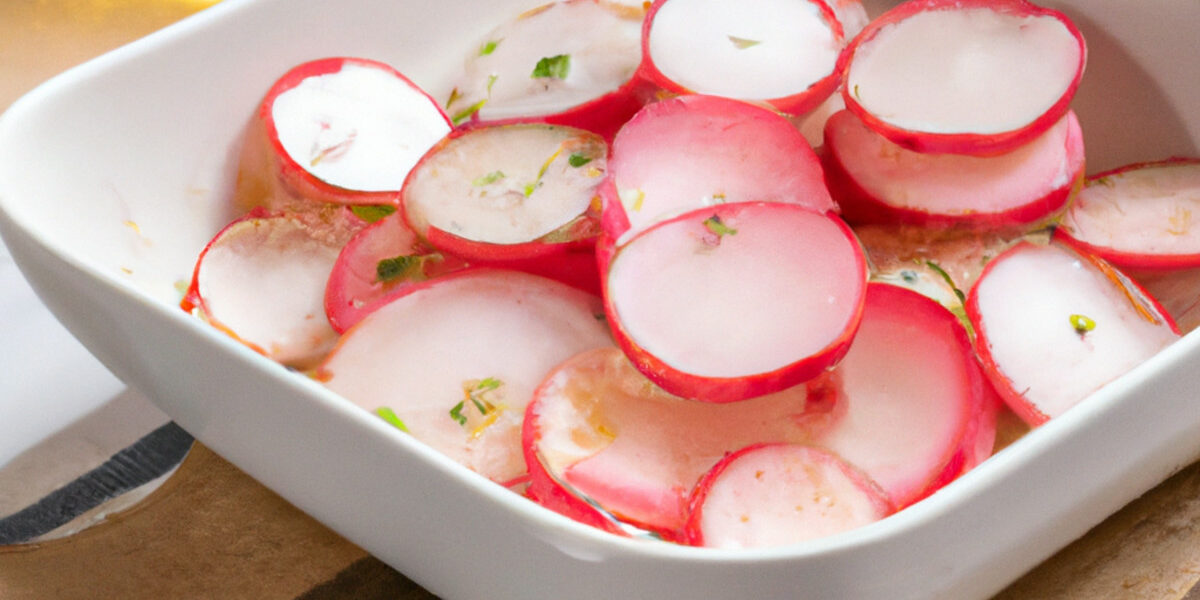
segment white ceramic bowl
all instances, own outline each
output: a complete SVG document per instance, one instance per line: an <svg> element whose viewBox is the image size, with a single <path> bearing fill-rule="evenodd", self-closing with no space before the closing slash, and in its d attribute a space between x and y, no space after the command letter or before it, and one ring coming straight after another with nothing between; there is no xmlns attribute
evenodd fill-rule
<svg viewBox="0 0 1200 600"><path fill-rule="evenodd" d="M932 497L884 521L841 535L793 547L730 552L634 541L601 533L541 509L461 468L303 377L288 372L179 310L177 283L188 279L196 255L212 234L231 217L228 206L238 135L272 79L302 60L331 55L361 55L390 62L436 95L444 95L451 68L483 33L531 0L426 2L389 0L231 0L53 80L16 103L0 120L0 231L28 279L54 313L118 377L139 389L197 438L304 510L440 596L448 598L985 598L1177 469L1200 458L1200 337L1191 334L1060 418L1026 436ZM1074 0L1050 3L1069 12L1087 35L1092 55L1076 105L1085 129L1091 172L1124 163L1196 152L1200 133L1200 61L1193 60L1194 24L1200 22L1200 2Z"/></svg>

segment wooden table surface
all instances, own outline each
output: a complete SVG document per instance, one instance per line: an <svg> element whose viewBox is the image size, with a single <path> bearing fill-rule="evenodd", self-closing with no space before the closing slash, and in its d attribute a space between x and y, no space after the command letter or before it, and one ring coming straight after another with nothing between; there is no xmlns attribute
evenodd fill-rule
<svg viewBox="0 0 1200 600"><path fill-rule="evenodd" d="M419 586L320 525L198 443L175 474L138 505L76 535L45 543L0 547L0 598L262 598L266 599L403 598L421 599L433 597ZM1093 599L1200 600L1200 465L1187 468L1107 520L996 596L1005 600L1048 598ZM0 109L54 74L213 4L216 0L3 0L0 4Z"/></svg>

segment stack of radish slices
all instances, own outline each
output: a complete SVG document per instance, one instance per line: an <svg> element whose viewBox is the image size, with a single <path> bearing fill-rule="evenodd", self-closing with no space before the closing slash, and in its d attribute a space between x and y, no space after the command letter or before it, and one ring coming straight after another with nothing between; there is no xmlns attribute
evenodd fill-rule
<svg viewBox="0 0 1200 600"><path fill-rule="evenodd" d="M1085 180L1082 125L1069 107L1087 56L1083 38L1065 15L1018 0L912 0L868 24L859 0L658 0L647 7L596 0L564 0L520 14L473 45L443 109L395 69L363 58L324 59L298 66L270 87L245 139L235 200L251 211L219 232L201 254L182 306L264 355L306 373L354 403L488 479L574 519L615 533L701 546L744 547L793 543L865 525L922 500L990 456L1005 420L1036 428L1177 339L1176 317L1200 324L1200 236L1190 217L1200 213L1200 160L1136 164ZM819 155L808 142L815 127L823 144Z"/></svg>

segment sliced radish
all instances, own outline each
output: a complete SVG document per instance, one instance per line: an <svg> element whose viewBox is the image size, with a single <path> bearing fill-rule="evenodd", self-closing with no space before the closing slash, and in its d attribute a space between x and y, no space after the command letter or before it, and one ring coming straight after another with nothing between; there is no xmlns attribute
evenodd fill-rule
<svg viewBox="0 0 1200 600"><path fill-rule="evenodd" d="M1082 131L1073 112L1069 112L1057 124L1022 146L1002 154L983 156L919 153L901 147L870 128L851 111L842 111L832 116L826 124L823 164L830 189L848 223L898 222L941 227L956 226L986 228L1021 226L1045 221L1064 207L1083 175L1084 151Z"/></svg>
<svg viewBox="0 0 1200 600"><path fill-rule="evenodd" d="M1042 133L1064 116L1081 78L1086 60L1086 47L1081 33L1064 14L1020 0L911 0L894 8L871 23L846 50L843 94L848 108L873 128L900 146L918 151L964 154L991 154L1011 150Z"/></svg>
<svg viewBox="0 0 1200 600"><path fill-rule="evenodd" d="M416 288L378 308L347 332L325 362L317 370L317 377L330 388L366 410L386 409L411 435L473 470L497 482L511 482L526 472L521 448L520 431L525 408L541 379L557 364L581 351L612 344L606 328L598 316L600 309L598 298L554 281L515 271L472 269L416 284Z"/></svg>
<svg viewBox="0 0 1200 600"><path fill-rule="evenodd" d="M579 127L596 132L608 138L647 100L651 89L633 78L641 59L640 43L643 8L591 0L565 0L530 10L488 33L471 52L445 106L454 123L530 120Z"/></svg>
<svg viewBox="0 0 1200 600"><path fill-rule="evenodd" d="M863 253L847 227L838 218L793 204L765 203L721 204L685 214L647 229L615 252L604 281L606 310L617 340L639 370L664 389L679 396L713 402L734 401L777 391L813 378L837 362L845 352L861 315L866 275Z"/></svg>
<svg viewBox="0 0 1200 600"><path fill-rule="evenodd" d="M368 226L348 241L341 251L332 269L325 290L325 309L330 323L337 332L344 332L376 308L387 302L390 298L411 288L412 284L463 268L467 263L455 257L443 255L422 243L413 231L406 226L400 213L392 213Z"/></svg>
<svg viewBox="0 0 1200 600"><path fill-rule="evenodd" d="M954 314L921 294L891 284L873 283L868 286L862 322L852 344L835 371L840 377L839 418L814 443L825 447L863 471L883 489L896 507L902 508L928 495L990 454L995 431L996 400L977 363L967 332Z"/></svg>
<svg viewBox="0 0 1200 600"><path fill-rule="evenodd" d="M766 108L726 98L695 95L664 100L645 107L622 128L613 142L608 178L604 186L604 230L612 239L626 238L657 222L700 207L728 202L767 201L802 204L823 212L836 209L823 181L820 163L806 141L785 118Z"/></svg>
<svg viewBox="0 0 1200 600"><path fill-rule="evenodd" d="M780 444L765 444L751 446L729 455L712 469L698 485L688 528L690 542L695 545L725 548L767 547L791 544L844 532L882 519L893 511L886 498L870 480L834 454L807 446Z"/></svg>
<svg viewBox="0 0 1200 600"><path fill-rule="evenodd" d="M871 20L866 9L860 0L824 0L842 27L844 39L848 41L853 39L868 25Z"/></svg>
<svg viewBox="0 0 1200 600"><path fill-rule="evenodd" d="M607 145L601 137L580 129L540 124L515 124L456 131L437 144L414 168L403 188L402 200L405 219L418 234L436 248L473 261L520 260L564 251L569 245L587 241L598 233L598 189L606 169Z"/></svg>
<svg viewBox="0 0 1200 600"><path fill-rule="evenodd" d="M988 376L1001 396L1020 417L1035 426L1061 414L1100 387L1139 364L1179 337L1174 322L1141 288L1105 262L1058 244L1043 245L1021 242L990 262L970 294L966 308L977 333L976 347Z"/></svg>
<svg viewBox="0 0 1200 600"><path fill-rule="evenodd" d="M451 129L449 119L432 98L394 68L376 61L358 58L327 58L298 65L277 80L263 99L248 132L241 155L236 196L243 206L287 207L298 203L393 204L406 175L424 152Z"/></svg>
<svg viewBox="0 0 1200 600"><path fill-rule="evenodd" d="M722 0L656 0L647 13L644 27L641 76L671 93L682 94L696 93L767 102L783 112L801 114L815 107L835 91L840 80L838 57L844 43L843 30L830 5L821 0L758 0L732 3Z"/></svg>
<svg viewBox="0 0 1200 600"><path fill-rule="evenodd" d="M603 348L577 355L553 371L537 390L526 414L523 443L532 478L530 496L582 521L594 522L595 504L608 513L670 539L679 539L686 518L688 496L698 479L728 453L753 443L769 441L800 442L813 438L823 427L820 411L811 416L807 411L807 397L836 392L828 377L740 403L718 404L689 401L663 391L640 374L617 348Z"/></svg>
<svg viewBox="0 0 1200 600"><path fill-rule="evenodd" d="M1121 267L1160 269L1200 266L1200 159L1172 159L1162 161L1130 165L1091 176L1065 216L1057 233L1068 236L1091 252Z"/></svg>
<svg viewBox="0 0 1200 600"><path fill-rule="evenodd" d="M1124 268L1125 272L1142 286L1153 297L1158 301L1172 318L1184 334L1200 327L1200 296L1197 292L1200 288L1200 267L1187 267L1185 268Z"/></svg>
<svg viewBox="0 0 1200 600"><path fill-rule="evenodd" d="M323 303L325 285L341 248L364 224L346 208L313 212L270 214L260 209L229 224L210 241L198 259L191 284L182 304L186 311L195 312L212 324L268 357L289 366L306 367L323 358L337 340L337 333L326 318Z"/></svg>

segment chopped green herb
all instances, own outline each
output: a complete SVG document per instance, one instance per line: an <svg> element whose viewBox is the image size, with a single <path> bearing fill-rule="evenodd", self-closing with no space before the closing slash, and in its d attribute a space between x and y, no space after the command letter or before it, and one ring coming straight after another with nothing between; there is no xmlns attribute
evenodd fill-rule
<svg viewBox="0 0 1200 600"><path fill-rule="evenodd" d="M574 153L569 156L568 162L571 167L580 167L590 163L593 159L578 153Z"/></svg>
<svg viewBox="0 0 1200 600"><path fill-rule="evenodd" d="M402 255L391 258L381 259L376 266L376 274L377 282L386 282L411 277L415 271L419 272L423 263L423 257L412 255Z"/></svg>
<svg viewBox="0 0 1200 600"><path fill-rule="evenodd" d="M859 91L859 86L860 85L856 84L853 87L853 94L856 99L860 99L861 101L861 97Z"/></svg>
<svg viewBox="0 0 1200 600"><path fill-rule="evenodd" d="M525 197L530 197L534 191L540 187L542 179L550 166L554 161L563 151L563 147L561 145L555 152L550 155L540 168L534 181L525 184L523 190Z"/></svg>
<svg viewBox="0 0 1200 600"><path fill-rule="evenodd" d="M380 407L375 410L377 415L390 424L404 432L409 434L409 430L403 421L397 416L393 410L387 407Z"/></svg>
<svg viewBox="0 0 1200 600"><path fill-rule="evenodd" d="M464 382L463 389L465 398L450 409L449 414L459 425L466 426L469 418L463 412L469 400L482 417L496 410L496 406L484 397L485 394L498 388L503 385L501 381L491 376L482 380Z"/></svg>
<svg viewBox="0 0 1200 600"><path fill-rule="evenodd" d="M498 75L492 74L488 77L488 82L486 86L486 91L489 98L494 84L498 78Z"/></svg>
<svg viewBox="0 0 1200 600"><path fill-rule="evenodd" d="M394 213L397 207L390 205L356 205L351 207L352 213L364 221L370 223L374 223Z"/></svg>
<svg viewBox="0 0 1200 600"><path fill-rule="evenodd" d="M1074 330L1081 336L1095 329L1096 324L1094 320L1084 315L1078 314L1071 314L1069 318L1070 323Z"/></svg>
<svg viewBox="0 0 1200 600"><path fill-rule="evenodd" d="M904 282L908 284L914 284L918 282L918 276L916 272L910 269L904 269L900 271L900 275Z"/></svg>
<svg viewBox="0 0 1200 600"><path fill-rule="evenodd" d="M949 274L936 263L932 261L926 260L925 264L943 278L953 291L960 302L965 303L966 301L966 297L963 291L959 289Z"/></svg>
<svg viewBox="0 0 1200 600"><path fill-rule="evenodd" d="M481 109L486 104L487 100L486 98L475 103L452 116L452 123L457 126L471 117Z"/></svg>
<svg viewBox="0 0 1200 600"><path fill-rule="evenodd" d="M484 56L489 55L494 52L501 40L489 40L480 47L479 54L480 56Z"/></svg>
<svg viewBox="0 0 1200 600"><path fill-rule="evenodd" d="M507 176L501 171L497 170L477 178L472 181L472 185L476 187L481 187L495 182L505 178Z"/></svg>
<svg viewBox="0 0 1200 600"><path fill-rule="evenodd" d="M453 104L461 97L461 95L457 87L452 89L452 90L445 104L444 108L448 109Z"/></svg>
<svg viewBox="0 0 1200 600"><path fill-rule="evenodd" d="M727 36L737 49L746 49L762 43L760 40L753 40L730 35Z"/></svg>
<svg viewBox="0 0 1200 600"><path fill-rule="evenodd" d="M531 74L531 78L548 78L565 79L568 75L570 67L570 54L561 54L556 56L546 57L539 60Z"/></svg>
<svg viewBox="0 0 1200 600"><path fill-rule="evenodd" d="M729 227L725 225L718 215L714 214L703 222L704 226L711 232L719 237L726 235L733 235L737 234L737 230Z"/></svg>

